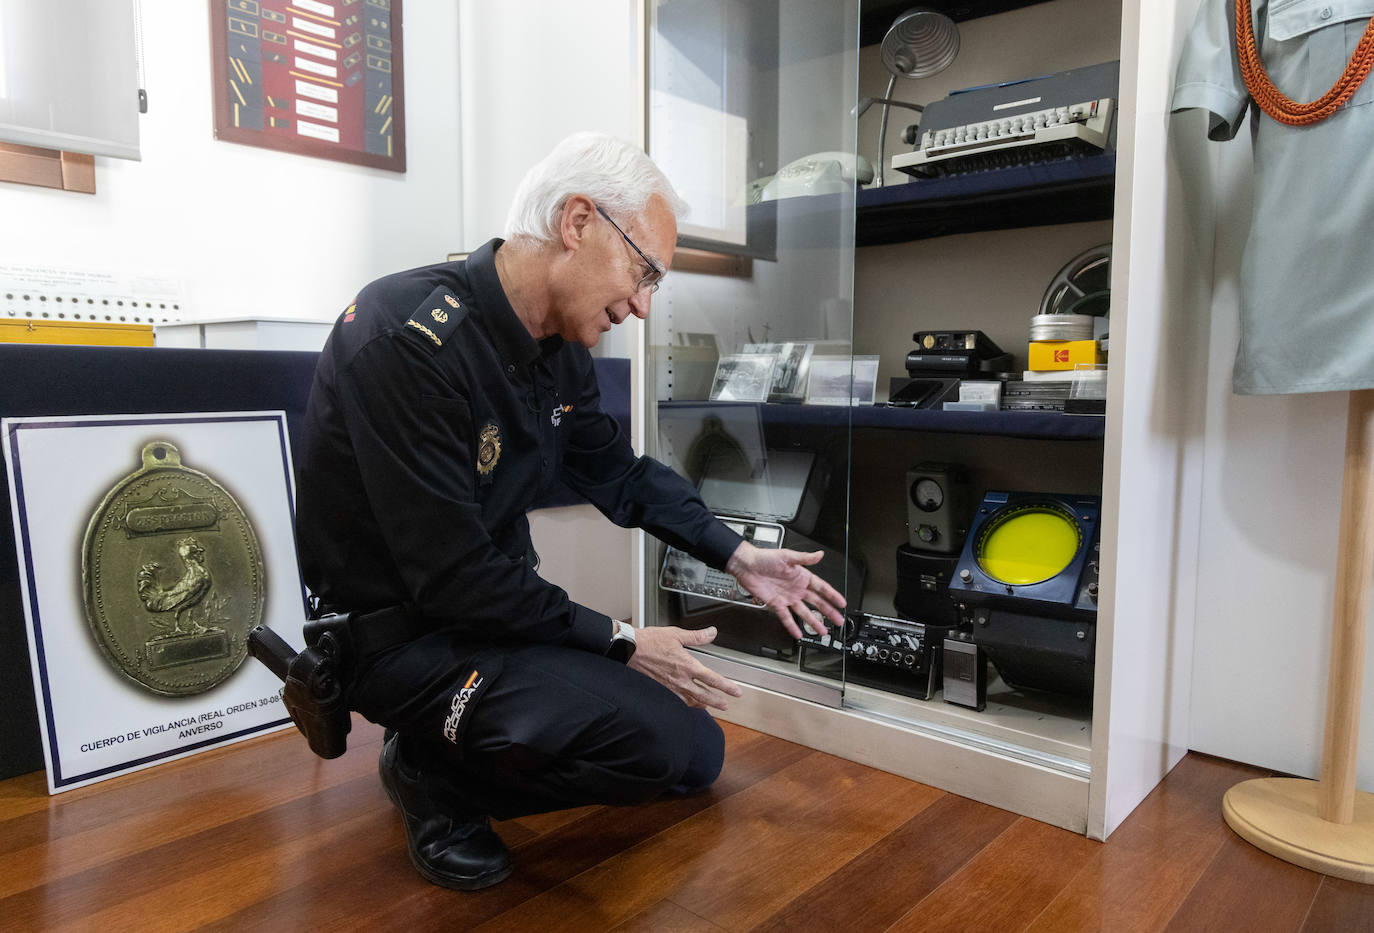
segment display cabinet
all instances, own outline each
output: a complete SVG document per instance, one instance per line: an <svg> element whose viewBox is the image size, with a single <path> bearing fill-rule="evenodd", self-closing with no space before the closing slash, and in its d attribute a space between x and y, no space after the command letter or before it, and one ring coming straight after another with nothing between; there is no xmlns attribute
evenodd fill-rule
<svg viewBox="0 0 1374 933"><path fill-rule="evenodd" d="M647 43L649 148L693 205L679 245L749 257L748 274L725 277L677 271L664 282L646 328L641 382L645 448L696 483L707 503L759 544L825 552L818 571L846 594L853 619L843 639L791 639L726 578L646 537L638 617L646 623L718 628L701 659L747 687L725 718L1103 839L1183 755L1186 724L1196 465L1191 447L1201 369L1189 299L1203 279L1181 206L1185 193L1166 129L1169 66L1183 28L1171 1L1142 29L1138 2L930 3L958 22L959 54L941 73L889 84L879 44L905 4L654 0ZM1111 253L1107 397L1101 414L892 406L918 332L980 332L1026 370L1030 321L1063 264L1092 246ZM866 96L927 106L961 89L1077 69L1119 60L1113 143L1100 151L911 181L885 164L882 187L866 186L866 168L877 159L879 118ZM998 536L1030 536L1033 551L1062 552L1045 579L1024 568L984 575ZM942 665L980 656L991 657L985 703L961 704L964 681L945 692ZM916 115L893 105L884 160L912 149L901 137ZM1013 534L1002 515L1036 513Z"/></svg>

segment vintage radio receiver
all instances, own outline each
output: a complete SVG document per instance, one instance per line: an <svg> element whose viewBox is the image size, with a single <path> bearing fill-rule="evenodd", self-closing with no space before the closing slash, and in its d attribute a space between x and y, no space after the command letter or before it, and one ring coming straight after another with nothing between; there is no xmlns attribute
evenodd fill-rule
<svg viewBox="0 0 1374 933"><path fill-rule="evenodd" d="M668 547L659 578L660 589L680 594L681 624L692 629L714 625L718 632L715 644L765 657L793 659L797 643L783 628L771 610L762 607L732 575L714 569L674 547ZM822 550L823 558L809 569L853 601L862 593L864 571L859 563L845 558L844 552L825 547L793 530L776 523L721 515L722 522L759 548L786 548L807 552Z"/></svg>
<svg viewBox="0 0 1374 933"><path fill-rule="evenodd" d="M1082 153L1101 152L1115 147L1114 103L1118 92L1119 62L1109 62L1050 75L958 91L925 107L914 152L893 156L892 167L921 179L1063 158Z"/></svg>
<svg viewBox="0 0 1374 933"><path fill-rule="evenodd" d="M671 545L666 552L659 581L662 588L702 599L689 601L687 612L704 607L704 603L714 600L752 607L759 605L731 574L710 567ZM721 520L731 529L759 548L776 549L782 547L784 528L776 523L721 516Z"/></svg>
<svg viewBox="0 0 1374 933"><path fill-rule="evenodd" d="M929 699L940 684L943 639L954 629L861 612L849 612L846 617L843 639L829 635L819 637L809 636L801 641L800 667L802 671L876 687L920 699Z"/></svg>
<svg viewBox="0 0 1374 933"><path fill-rule="evenodd" d="M693 435L681 460L696 479L702 500L728 527L759 548L823 552L823 558L810 569L852 600L860 597L863 579L862 567L846 557L843 549L832 549L808 537L817 521L830 476L827 459L807 449L766 447L756 411L740 408L728 419L729 409L678 421L684 437ZM667 605L676 623L693 629L715 625L718 633L714 644L760 656L789 660L796 657L796 639L790 636L770 609L762 607L732 575L712 568L676 547L667 547L660 572L659 589L674 594Z"/></svg>

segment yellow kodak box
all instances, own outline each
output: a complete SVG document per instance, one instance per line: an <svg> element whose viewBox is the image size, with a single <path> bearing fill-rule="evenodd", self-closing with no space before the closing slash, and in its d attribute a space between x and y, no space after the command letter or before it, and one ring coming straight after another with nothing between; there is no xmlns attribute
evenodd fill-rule
<svg viewBox="0 0 1374 933"><path fill-rule="evenodd" d="M1095 340L1079 340L1075 341L1033 341L1029 343L1027 368L1032 371L1072 370L1079 364L1098 364L1104 362Z"/></svg>

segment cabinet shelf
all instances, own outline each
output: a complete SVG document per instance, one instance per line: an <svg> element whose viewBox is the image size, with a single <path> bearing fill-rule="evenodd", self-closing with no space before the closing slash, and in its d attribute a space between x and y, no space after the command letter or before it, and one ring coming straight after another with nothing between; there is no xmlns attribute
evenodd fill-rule
<svg viewBox="0 0 1374 933"><path fill-rule="evenodd" d="M864 0L859 29L859 45L866 46L880 42L897 16L914 5L909 0ZM1046 0L926 0L921 6L936 9L945 13L957 22L988 16L1041 3Z"/></svg>
<svg viewBox="0 0 1374 933"><path fill-rule="evenodd" d="M752 248L743 251L765 258L775 258L779 232L786 230L790 247L839 247L840 231L832 220L850 209L849 198L857 212L853 243L860 247L911 241L954 234L1110 219L1113 211L1116 152L1108 152L930 179L917 179L850 194L828 194L788 198L749 206L748 215ZM699 245L683 239L683 245Z"/></svg>
<svg viewBox="0 0 1374 933"><path fill-rule="evenodd" d="M1101 440L1104 436L1104 416L1024 411L964 412L879 406L860 406L854 407L741 402L659 401L660 419L671 418L676 413L698 416L703 408L737 409L748 407L757 408L763 425L842 428L846 427L996 436L1030 439Z"/></svg>
<svg viewBox="0 0 1374 933"><path fill-rule="evenodd" d="M887 244L960 233L1108 219L1112 216L1115 173L1115 152L1104 153L932 179L922 179L860 191L857 196L856 246Z"/></svg>

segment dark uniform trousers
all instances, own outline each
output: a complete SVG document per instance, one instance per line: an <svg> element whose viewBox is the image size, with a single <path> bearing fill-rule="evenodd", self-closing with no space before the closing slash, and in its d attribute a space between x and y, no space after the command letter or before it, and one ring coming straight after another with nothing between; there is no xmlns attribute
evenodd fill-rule
<svg viewBox="0 0 1374 933"><path fill-rule="evenodd" d="M402 733L406 757L445 786L428 788L442 806L441 797L461 816L479 813L502 819L591 804L626 805L645 802L664 792L689 793L711 785L723 765L724 741L721 729L704 710L690 708L664 686L616 661L583 650L552 645L505 643L478 645L451 632L438 631L365 660L353 677L350 705L369 720Z"/></svg>

